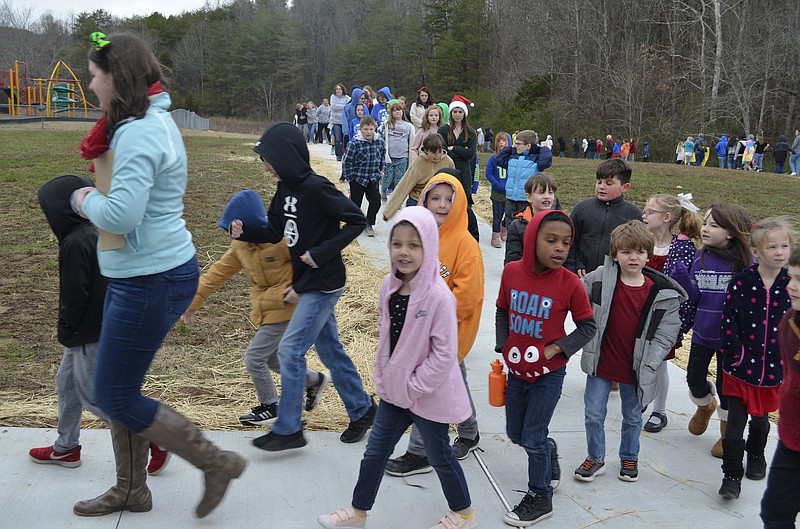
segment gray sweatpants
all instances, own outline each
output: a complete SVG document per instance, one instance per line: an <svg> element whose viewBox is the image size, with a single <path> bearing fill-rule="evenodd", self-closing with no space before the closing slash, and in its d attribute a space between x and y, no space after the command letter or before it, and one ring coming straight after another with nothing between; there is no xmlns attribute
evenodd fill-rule
<svg viewBox="0 0 800 529"><path fill-rule="evenodd" d="M473 440L477 439L479 432L475 409L471 394L467 380L467 375L464 361L461 362L460 368L468 394L472 413L470 417L457 425L457 430L458 436L468 439ZM408 447L407 451L418 456L425 456L425 451L422 436L414 426L412 425Z"/></svg>
<svg viewBox="0 0 800 529"><path fill-rule="evenodd" d="M57 430L59 435L53 446L57 452L67 452L79 445L80 429L82 414L84 408L104 420L108 418L97 406L94 399L93 377L98 343L93 343L65 348L62 360L55 379L55 386L58 402L58 425Z"/></svg>
<svg viewBox="0 0 800 529"><path fill-rule="evenodd" d="M261 325L244 353L246 367L252 379L260 404L267 405L278 402L279 399L277 389L270 371L280 373L280 365L278 355L278 346L289 323L288 322ZM322 373L306 368L305 387L313 386L319 382Z"/></svg>

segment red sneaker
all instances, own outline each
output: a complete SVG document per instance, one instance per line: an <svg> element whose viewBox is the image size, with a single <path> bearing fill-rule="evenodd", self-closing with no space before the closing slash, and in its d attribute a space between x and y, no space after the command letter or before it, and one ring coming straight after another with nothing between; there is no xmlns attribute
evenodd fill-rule
<svg viewBox="0 0 800 529"><path fill-rule="evenodd" d="M29 456L33 462L41 464L54 464L69 468L74 468L81 465L80 454L81 450L81 446L80 445L67 452L58 452L51 446L39 448L32 448L29 452Z"/></svg>
<svg viewBox="0 0 800 529"><path fill-rule="evenodd" d="M148 475L157 475L166 467L171 456L170 452L164 450L154 443L150 443L150 450L151 458L147 468Z"/></svg>

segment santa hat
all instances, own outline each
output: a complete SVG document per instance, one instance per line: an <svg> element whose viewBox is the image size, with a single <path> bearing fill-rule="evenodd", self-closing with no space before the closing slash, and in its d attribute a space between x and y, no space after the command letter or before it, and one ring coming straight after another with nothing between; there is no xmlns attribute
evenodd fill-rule
<svg viewBox="0 0 800 529"><path fill-rule="evenodd" d="M464 97L460 95L454 95L449 107L450 113L455 108L460 108L464 111L465 115L468 115L468 107L474 107L474 105L471 101Z"/></svg>

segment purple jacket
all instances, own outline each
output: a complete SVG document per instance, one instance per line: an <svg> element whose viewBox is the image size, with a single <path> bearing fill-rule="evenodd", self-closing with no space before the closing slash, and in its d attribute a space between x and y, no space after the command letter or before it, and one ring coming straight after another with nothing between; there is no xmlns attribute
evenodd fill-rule
<svg viewBox="0 0 800 529"><path fill-rule="evenodd" d="M471 415L471 407L462 375L458 363L458 341L455 297L439 273L439 244L438 227L432 213L420 206L403 208L394 218L392 229L400 221L410 222L418 231L423 247L423 263L410 284L411 291L405 321L393 352L390 357L390 320L388 308L389 298L403 285L394 266L384 280L379 294L378 319L380 335L375 364L374 380L377 392L382 399L430 421L449 424L462 422ZM388 244L391 249L391 237Z"/></svg>
<svg viewBox="0 0 800 529"><path fill-rule="evenodd" d="M778 344L778 326L785 313L791 306L789 295L786 289L789 279L787 270L783 268L770 288L766 288L758 271L758 265L754 264L733 277L729 284L723 311L722 328L722 365L726 375L730 375L748 384L759 387L776 387L783 381L783 373L780 350Z"/></svg>
<svg viewBox="0 0 800 529"><path fill-rule="evenodd" d="M726 296L728 284L733 274L732 267L733 259L723 259L710 252L705 252L698 250L692 263L691 267L688 271L684 263L678 262L668 275L674 279L686 290L690 302L696 305L693 321L693 327L692 342L719 351L722 342L720 332L723 306Z"/></svg>

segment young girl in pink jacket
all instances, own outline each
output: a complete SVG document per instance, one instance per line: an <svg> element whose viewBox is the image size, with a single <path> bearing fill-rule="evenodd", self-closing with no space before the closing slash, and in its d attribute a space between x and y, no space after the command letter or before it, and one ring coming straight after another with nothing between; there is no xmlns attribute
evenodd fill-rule
<svg viewBox="0 0 800 529"><path fill-rule="evenodd" d="M458 346L455 298L439 273L439 237L437 223L432 213L423 207L411 206L397 214L389 238L391 273L385 277L380 291L378 308L380 336L374 375L375 385L381 400L363 458L350 506L319 517L318 522L325 528L364 528L368 512L372 507L387 463L397 443L412 422L423 436L427 457L437 473L450 510L432 529L469 529L478 525L462 469L449 445L448 424L461 422L471 415L471 407L458 363Z"/></svg>

